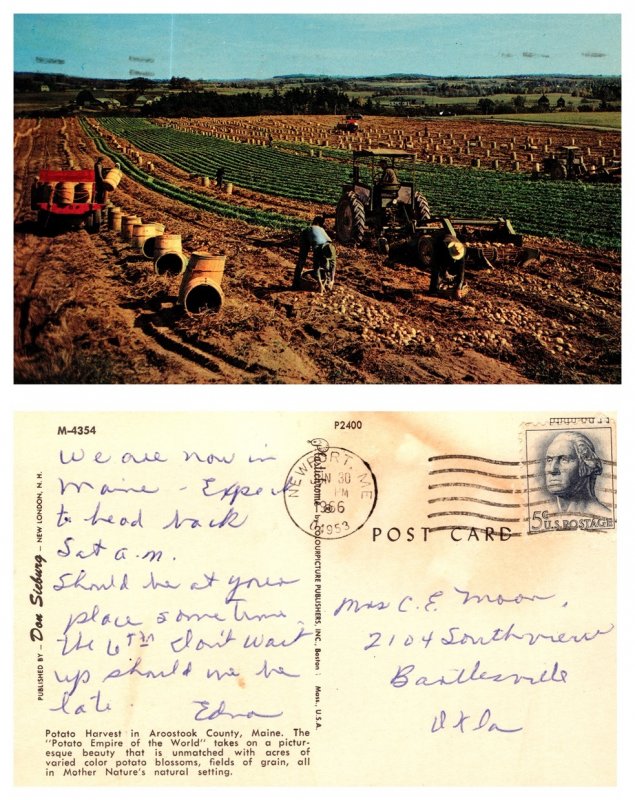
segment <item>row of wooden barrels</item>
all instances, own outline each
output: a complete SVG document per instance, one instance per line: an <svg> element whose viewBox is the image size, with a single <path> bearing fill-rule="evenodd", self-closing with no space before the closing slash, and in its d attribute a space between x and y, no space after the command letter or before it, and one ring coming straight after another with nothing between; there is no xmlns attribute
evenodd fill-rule
<svg viewBox="0 0 635 800"><path fill-rule="evenodd" d="M93 202L94 192L94 182L72 182L62 181L60 182L42 182L37 184L36 191L36 202L47 203L52 203L59 206L66 206L75 203L88 203Z"/></svg>
<svg viewBox="0 0 635 800"><path fill-rule="evenodd" d="M95 181L43 181L36 184L36 202L51 203L60 206L82 203L95 202ZM116 167L106 170L103 181L106 191L115 191L122 177L122 171Z"/></svg>
<svg viewBox="0 0 635 800"><path fill-rule="evenodd" d="M104 210L108 229L121 235L122 240L129 242L131 247L146 259L152 260L155 274L165 276L182 276L177 301L188 314L199 314L207 311L218 312L225 300L221 285L224 273L226 256L199 251L192 253L189 257L183 252L181 235L166 233L164 224L156 222L143 222L138 215L124 214L121 208L116 206L106 206Z"/></svg>

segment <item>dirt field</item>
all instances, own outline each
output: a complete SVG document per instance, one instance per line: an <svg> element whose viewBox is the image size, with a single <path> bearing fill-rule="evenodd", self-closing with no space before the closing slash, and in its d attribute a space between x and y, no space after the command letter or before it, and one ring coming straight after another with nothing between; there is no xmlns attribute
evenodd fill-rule
<svg viewBox="0 0 635 800"><path fill-rule="evenodd" d="M97 151L76 120L16 120L14 195L15 225L15 377L16 383L367 383L612 383L620 381L621 270L619 253L585 250L565 242L526 237L526 246L538 249L541 255L517 264L517 253L502 248L494 269L468 273L469 294L460 302L427 295L429 276L407 251L388 258L372 252L338 245L338 273L333 292L321 294L310 287L300 292L290 289L298 247L295 236L219 217L164 198L124 177L111 200L126 213L137 213L144 222L162 222L167 232L181 234L184 252L207 251L227 256L223 288L226 300L219 313L188 317L175 302L181 278L155 275L152 264L119 235L105 228L91 236L85 229L39 236L30 206L30 185L39 168L91 168ZM307 219L319 208L236 189L232 202L281 211ZM157 173L175 184L193 185L186 174L152 156Z"/></svg>
<svg viewBox="0 0 635 800"><path fill-rule="evenodd" d="M533 172L545 156L554 153L560 146L576 146L587 167L609 166L614 162L621 162L621 132L559 126L557 122L561 115L554 113L553 124L528 124L459 118L417 120L413 119L365 116L357 132L335 131L335 123L344 119L328 115L189 119L158 119L159 124L245 142L265 144L270 136L277 142L299 142L312 146L359 149L386 146L406 149L415 152L419 161L467 166L477 163L481 168L493 168L499 171Z"/></svg>

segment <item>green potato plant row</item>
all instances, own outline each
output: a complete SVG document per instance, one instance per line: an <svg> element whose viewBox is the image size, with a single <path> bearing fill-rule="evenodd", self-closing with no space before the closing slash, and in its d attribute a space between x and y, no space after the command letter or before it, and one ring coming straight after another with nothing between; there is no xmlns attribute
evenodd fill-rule
<svg viewBox="0 0 635 800"><path fill-rule="evenodd" d="M463 217L505 217L511 219L517 232L540 236L553 237L604 249L619 249L621 244L621 189L619 185L586 183L579 181L533 180L530 175L419 162L414 166L414 178L418 189L427 197L433 214ZM144 151L153 153L189 173L214 176L219 167L225 168L225 179L237 185L267 194L331 205L337 202L343 184L351 179L350 153L331 149L322 151L325 158L311 157L308 150L295 152L271 147L242 143L157 125L143 118L119 118L100 119L106 129ZM231 217L232 205L223 203L219 212Z"/></svg>
<svg viewBox="0 0 635 800"><path fill-rule="evenodd" d="M300 229L305 223L301 220L281 214L243 207L216 199L207 194L180 187L147 173L120 151L110 148L104 139L82 119L82 125L87 134L93 139L101 152L120 164L122 171L137 182L165 196L185 203L191 206L215 213L228 218L238 219L248 223L270 228L283 229Z"/></svg>

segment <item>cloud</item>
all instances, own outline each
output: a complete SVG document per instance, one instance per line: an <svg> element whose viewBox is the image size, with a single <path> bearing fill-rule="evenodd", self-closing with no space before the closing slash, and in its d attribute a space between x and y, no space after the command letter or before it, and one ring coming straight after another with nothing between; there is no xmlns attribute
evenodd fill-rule
<svg viewBox="0 0 635 800"><path fill-rule="evenodd" d="M546 54L534 53L535 52L524 51L521 55L525 58L550 58L550 55Z"/></svg>
<svg viewBox="0 0 635 800"><path fill-rule="evenodd" d="M607 57L607 54L602 52L590 52L588 51L581 54L583 57L592 58L603 58Z"/></svg>

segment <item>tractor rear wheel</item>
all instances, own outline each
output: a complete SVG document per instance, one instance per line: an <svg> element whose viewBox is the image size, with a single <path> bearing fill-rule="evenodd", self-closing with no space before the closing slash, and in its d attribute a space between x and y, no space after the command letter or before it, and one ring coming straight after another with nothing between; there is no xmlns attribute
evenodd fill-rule
<svg viewBox="0 0 635 800"><path fill-rule="evenodd" d="M427 221L431 217L429 204L428 201L420 192L416 191L414 194L413 203L414 212L415 216L415 220L419 223Z"/></svg>
<svg viewBox="0 0 635 800"><path fill-rule="evenodd" d="M366 229L366 218L364 206L354 192L350 191L342 195L336 207L336 229L338 240L345 244L360 244L363 240Z"/></svg>

